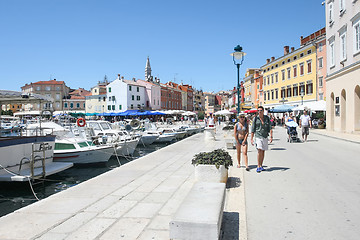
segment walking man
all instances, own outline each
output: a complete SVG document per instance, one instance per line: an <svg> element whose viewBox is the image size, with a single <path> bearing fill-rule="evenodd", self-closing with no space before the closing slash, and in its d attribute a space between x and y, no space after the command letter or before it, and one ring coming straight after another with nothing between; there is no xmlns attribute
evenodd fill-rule
<svg viewBox="0 0 360 240"><path fill-rule="evenodd" d="M307 137L309 134L309 126L311 129L312 125L312 124L310 116L308 114L307 110L305 110L303 115L300 118L300 122L299 126L302 130L302 140L306 142L307 141Z"/></svg>
<svg viewBox="0 0 360 240"><path fill-rule="evenodd" d="M264 108L260 105L257 110L259 115L255 117L252 125L251 136L251 144L254 145L254 134L255 136L255 141L256 147L258 151L257 159L258 161L257 172L260 173L260 172L266 170L263 168L263 164L265 153L265 151L268 150L268 141L270 142L271 143L273 139L273 133L271 125L270 119L268 116L264 115ZM268 137L270 133L270 139L268 140L268 138Z"/></svg>

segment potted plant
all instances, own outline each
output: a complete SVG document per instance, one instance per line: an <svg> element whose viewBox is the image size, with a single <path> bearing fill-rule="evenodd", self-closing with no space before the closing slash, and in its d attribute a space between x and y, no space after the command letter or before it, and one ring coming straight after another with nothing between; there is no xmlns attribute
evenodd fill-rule
<svg viewBox="0 0 360 240"><path fill-rule="evenodd" d="M222 149L217 149L211 152L203 152L196 154L192 160L192 163L195 167L195 177L196 181L213 182L221 182L226 183L228 176L228 168L233 165L232 159L229 153Z"/></svg>

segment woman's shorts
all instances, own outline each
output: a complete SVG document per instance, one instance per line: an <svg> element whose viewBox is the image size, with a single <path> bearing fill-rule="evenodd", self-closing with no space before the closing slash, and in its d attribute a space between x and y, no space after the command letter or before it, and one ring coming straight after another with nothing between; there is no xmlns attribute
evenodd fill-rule
<svg viewBox="0 0 360 240"><path fill-rule="evenodd" d="M268 150L268 139L266 138L255 138L255 142L257 150L258 149L260 149L266 151L264 150Z"/></svg>

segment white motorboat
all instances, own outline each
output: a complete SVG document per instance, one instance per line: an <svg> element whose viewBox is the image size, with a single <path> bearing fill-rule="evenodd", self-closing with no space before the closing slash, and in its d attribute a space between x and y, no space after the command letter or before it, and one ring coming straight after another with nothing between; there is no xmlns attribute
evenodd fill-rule
<svg viewBox="0 0 360 240"><path fill-rule="evenodd" d="M156 141L160 135L160 134L155 132L143 131L145 132L140 132L141 137L140 140L140 144L146 145L150 145Z"/></svg>
<svg viewBox="0 0 360 240"><path fill-rule="evenodd" d="M110 123L106 121L101 120L99 121L88 121L86 122L86 126L94 129L95 135L100 136L108 141L112 143L116 143L118 144L117 153L118 155L122 155L124 156L129 155L133 155L134 152L139 142L140 138L140 136L135 134L130 134L127 132L123 130L117 129L113 129Z"/></svg>
<svg viewBox="0 0 360 240"><path fill-rule="evenodd" d="M57 162L53 162L55 139L55 135L48 135L44 136L30 136L0 137L0 154L1 158L0 163L0 181L27 181L42 178L65 170L73 166L73 163Z"/></svg>
<svg viewBox="0 0 360 240"><path fill-rule="evenodd" d="M71 137L67 138L68 137L64 138L56 139L54 153L54 161L69 162L76 164L87 164L92 163L107 162L114 153L114 149L112 145L108 144L104 145L95 145L90 141L86 139L82 138Z"/></svg>
<svg viewBox="0 0 360 240"><path fill-rule="evenodd" d="M92 163L107 162L114 153L114 147L110 144L106 144L96 145L91 141L80 135L79 136L75 136L74 132L70 131L70 129L63 127L53 122L41 122L41 133L46 133L50 132L56 135L55 143L54 148L54 162L71 162L75 164L87 164ZM24 132L29 133L39 133L39 123L35 123L33 124L29 124L24 130Z"/></svg>

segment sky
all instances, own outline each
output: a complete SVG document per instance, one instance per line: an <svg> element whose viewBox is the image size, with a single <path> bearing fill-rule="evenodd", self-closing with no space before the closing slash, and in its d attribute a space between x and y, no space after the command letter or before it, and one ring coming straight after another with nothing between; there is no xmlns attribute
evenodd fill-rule
<svg viewBox="0 0 360 240"><path fill-rule="evenodd" d="M300 44L300 36L307 36L325 26L325 6L321 6L322 0L278 0L274 1L264 0L180 0L20 0L0 0L0 89L21 91L21 87L28 83L53 79L65 82L67 86L76 89L80 87L89 90L106 76L109 81L114 81L119 73L127 79L144 79L146 60L149 55L153 76L159 78L162 83L173 81L191 85L199 90L210 91L230 90L237 85L237 71L230 55L236 45L240 45L247 54L240 68L240 76L243 77L247 68L259 68L266 63L267 58L283 56L283 46L299 48Z"/></svg>

